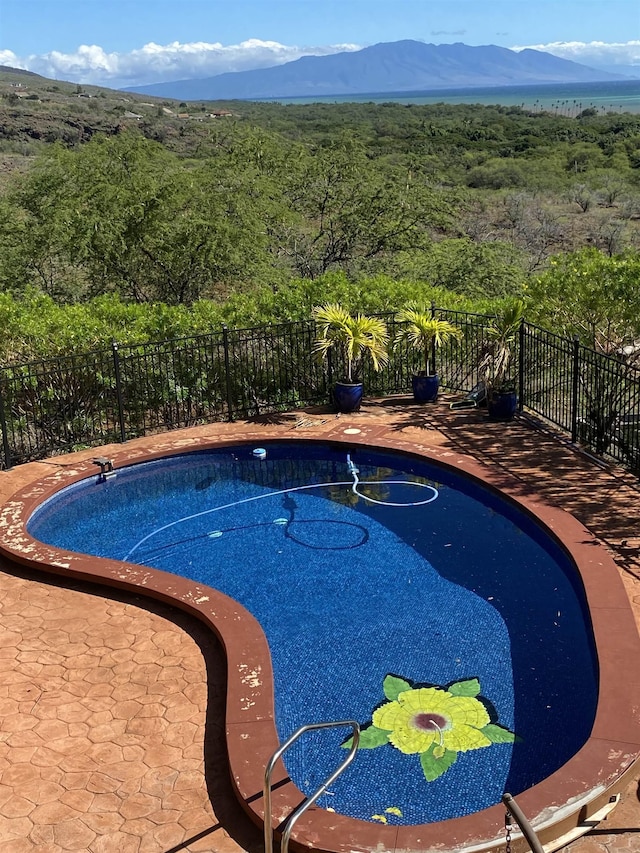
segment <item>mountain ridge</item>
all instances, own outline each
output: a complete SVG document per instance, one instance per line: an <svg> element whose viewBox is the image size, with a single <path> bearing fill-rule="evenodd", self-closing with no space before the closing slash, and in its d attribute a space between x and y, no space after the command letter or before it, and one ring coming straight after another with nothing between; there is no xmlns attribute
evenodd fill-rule
<svg viewBox="0 0 640 853"><path fill-rule="evenodd" d="M405 92L443 89L557 83L596 82L628 78L566 60L545 52L527 49L518 52L493 45L474 47L459 43L437 45L413 40L403 40L395 42L384 42L356 51L349 51L323 56L305 56L288 63L247 71L225 73L206 78L174 81L143 86L127 87L124 91L183 100L246 99L358 95L372 93Z"/></svg>

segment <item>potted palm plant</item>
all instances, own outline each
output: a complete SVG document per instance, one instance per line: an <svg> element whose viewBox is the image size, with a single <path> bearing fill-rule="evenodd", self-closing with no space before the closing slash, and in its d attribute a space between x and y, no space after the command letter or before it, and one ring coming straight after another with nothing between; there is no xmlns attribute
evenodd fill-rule
<svg viewBox="0 0 640 853"><path fill-rule="evenodd" d="M452 340L457 341L462 337L462 331L447 321L433 317L431 310L427 310L416 304L411 304L401 309L394 318L401 326L394 338L394 347L407 344L419 350L422 354L424 369L412 376L412 385L414 400L419 403L434 402L437 398L439 387L439 378L436 372L431 373L431 363L434 349Z"/></svg>
<svg viewBox="0 0 640 853"><path fill-rule="evenodd" d="M388 333L385 323L381 319L360 314L352 315L344 308L338 304L327 304L313 308L313 315L317 328L317 337L313 349L315 353L325 357L334 350L339 360L341 372L333 390L334 401L339 411L345 413L359 410L363 394L362 371L363 358L370 357L374 370L379 371L388 361L387 347Z"/></svg>
<svg viewBox="0 0 640 853"><path fill-rule="evenodd" d="M483 379L489 416L494 419L509 420L514 416L517 406L516 382L510 371L511 363L524 313L524 303L520 300L514 300L506 306L502 314L496 317L485 331L486 343L480 364L480 372Z"/></svg>

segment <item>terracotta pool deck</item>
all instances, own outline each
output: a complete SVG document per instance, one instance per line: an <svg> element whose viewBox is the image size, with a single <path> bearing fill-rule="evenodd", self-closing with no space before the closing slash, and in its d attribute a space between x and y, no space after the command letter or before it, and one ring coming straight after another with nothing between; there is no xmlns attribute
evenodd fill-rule
<svg viewBox="0 0 640 853"><path fill-rule="evenodd" d="M228 778L224 722L226 671L224 653L209 631L196 620L167 605L90 584L69 582L6 563L0 565L0 849L9 853L65 853L69 851L150 853L262 851L262 835L236 803ZM444 458L450 452L465 454L500 471L526 494L532 486L547 503L569 510L605 545L615 560L640 627L640 483L622 470L601 466L552 433L520 418L509 424L491 423L483 411L449 411L446 401L417 408L404 397L366 404L360 413L338 417L319 409L171 432L100 449L101 456L143 449L183 450L206 438L288 438L292 433L341 439L346 429L357 429L369 440L394 440L432 449ZM567 853L616 853L640 850L639 769L612 815L587 836L566 846ZM0 501L63 465L94 458L95 449L0 471Z"/></svg>

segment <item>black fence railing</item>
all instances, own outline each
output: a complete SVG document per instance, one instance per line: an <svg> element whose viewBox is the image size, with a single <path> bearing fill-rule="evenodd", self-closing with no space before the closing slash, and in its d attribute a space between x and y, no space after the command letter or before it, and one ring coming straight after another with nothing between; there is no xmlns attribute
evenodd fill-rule
<svg viewBox="0 0 640 853"><path fill-rule="evenodd" d="M571 341L544 330L525 323L520 328L518 362L520 368L519 397L521 406L528 408L541 415L548 421L564 430L571 431L575 409L574 388L576 375L574 360L574 349Z"/></svg>
<svg viewBox="0 0 640 853"><path fill-rule="evenodd" d="M640 371L637 366L637 353L623 349L615 356L604 355L581 345L577 339L569 340L523 322L521 330L518 362L522 377L520 384L520 406L530 410L570 434L572 442L578 441L598 456L612 459L623 464L636 473L640 473Z"/></svg>
<svg viewBox="0 0 640 853"><path fill-rule="evenodd" d="M188 338L125 347L114 343L110 349L0 368L0 429L3 433L0 464L4 467L72 450L198 424L240 418L328 403L336 370L330 358L322 362L312 353L316 327L309 322L222 331ZM533 325L522 323L513 364L520 395L520 407L532 411L600 454L640 471L640 375L628 353L609 358ZM432 352L432 364L436 367L443 387L454 391L469 391L480 381L479 366L486 342L485 331L491 317L434 308L434 313L458 326L463 333L460 343L451 342ZM388 366L376 374L369 366L363 378L368 397L409 393L412 374L421 370L422 353L404 346L391 349ZM383 315L392 338L397 330L393 315Z"/></svg>

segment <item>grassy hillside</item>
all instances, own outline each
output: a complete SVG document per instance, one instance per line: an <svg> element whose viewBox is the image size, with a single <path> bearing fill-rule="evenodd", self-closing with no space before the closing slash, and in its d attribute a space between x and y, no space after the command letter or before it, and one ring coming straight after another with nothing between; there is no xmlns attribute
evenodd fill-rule
<svg viewBox="0 0 640 853"><path fill-rule="evenodd" d="M52 80L27 71L0 66L0 174L26 168L30 158L42 151L45 146L58 142L71 147L87 142L97 133L114 134L125 128L138 126L146 136L165 142L179 139L186 122L214 121L209 114L223 108L213 104L181 104L175 101L134 94L97 86L85 85Z"/></svg>

